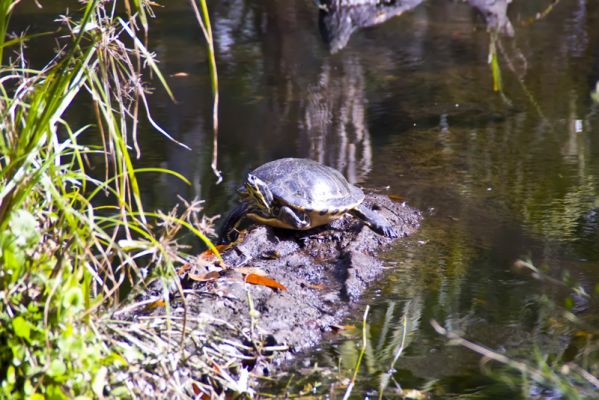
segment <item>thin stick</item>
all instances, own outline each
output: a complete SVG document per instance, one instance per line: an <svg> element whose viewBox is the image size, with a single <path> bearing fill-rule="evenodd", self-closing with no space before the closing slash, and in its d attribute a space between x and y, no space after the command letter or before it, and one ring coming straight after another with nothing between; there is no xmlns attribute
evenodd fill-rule
<svg viewBox="0 0 599 400"><path fill-rule="evenodd" d="M355 367L353 376L351 381L346 390L343 400L347 400L351 394L356 381L360 365L367 346L367 339L366 335L367 331L367 317L369 310L369 305L367 305L364 314L363 318L362 335L362 345L358 359Z"/></svg>
<svg viewBox="0 0 599 400"><path fill-rule="evenodd" d="M530 374L536 381L543 381L543 376L542 371L528 366L525 363L513 360L502 354L496 352L478 344L469 341L456 334L445 329L435 320L431 320L430 322L435 331L451 340L451 344L459 345L464 347L481 355L486 359L493 360L518 370L524 374Z"/></svg>

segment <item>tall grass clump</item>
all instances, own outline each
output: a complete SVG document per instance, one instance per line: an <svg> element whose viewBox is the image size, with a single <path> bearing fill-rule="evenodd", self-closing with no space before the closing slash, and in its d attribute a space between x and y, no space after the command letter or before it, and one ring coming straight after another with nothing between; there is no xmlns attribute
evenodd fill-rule
<svg viewBox="0 0 599 400"><path fill-rule="evenodd" d="M172 173L158 169L135 171L131 153L138 153L136 141L139 117L145 117L157 128L150 116L141 72L151 72L170 94L168 87L139 34L148 26L149 0L123 1L124 14L120 18L115 11L118 1L87 0L73 15L58 18L59 31L55 33L58 46L55 56L39 69L28 64L24 43L34 37L10 35L10 17L20 2L3 0L0 6L0 230L0 398L39 399L126 397L146 391L134 382L142 380L143 373L131 379L132 365L149 353L140 341L128 343L128 333L111 317L122 305L121 285L128 280L133 292L151 278L169 279L177 264L186 260L175 239L181 227L189 228L210 246L208 239L196 227L199 221L197 204L191 204L182 214L144 213L136 174L146 171ZM87 125L73 127L64 115L75 101L90 103L96 118ZM89 160L103 160L105 175L100 177L90 175ZM163 317L158 328L161 332L176 327L184 333L184 324ZM184 393L166 378L162 393L169 393L169 386ZM199 384L186 392L210 392ZM177 368L177 357L169 361ZM168 293L164 294L168 311ZM227 389L224 380L219 387Z"/></svg>

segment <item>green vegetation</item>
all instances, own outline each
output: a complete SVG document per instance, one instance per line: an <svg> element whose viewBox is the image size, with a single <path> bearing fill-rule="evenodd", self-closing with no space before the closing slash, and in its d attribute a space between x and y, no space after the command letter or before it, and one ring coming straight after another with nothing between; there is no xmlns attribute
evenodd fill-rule
<svg viewBox="0 0 599 400"><path fill-rule="evenodd" d="M89 1L69 15L57 18L57 31L19 36L12 33L9 19L21 0L2 0L0 8L0 216L0 398L29 399L162 397L169 398L216 397L224 393L255 394L255 379L242 364L264 351L252 319L252 330L243 332L210 314L189 315L176 271L191 260L177 240L182 231L190 231L218 253L209 241L210 221L203 218L198 202L167 214L143 210L137 176L144 173L167 173L187 181L174 172L156 168L136 169L138 121L145 118L163 135L148 113L147 84L140 77L152 75L169 95L173 96L144 40L151 25L151 0ZM447 166L466 170L452 183L457 192L475 193L483 181L506 198L533 230L550 237L562 237L580 216L580 210L597 206L590 163L581 163L576 180L555 180L565 169L538 171L526 163L548 152L542 143L520 149L519 130L509 126L498 136L494 122L479 135L458 135L459 124L454 125L455 132L421 152L423 159L415 159L414 145L401 155L425 172ZM457 306L474 250L465 243L459 229L444 229L433 241L444 243L447 255L425 249L431 268L422 270L420 281L402 276L407 304L391 302L383 315L368 324L365 316L359 341L352 337L329 362L339 372L328 389L321 382L334 368L313 367L316 378L295 391L303 395L332 393L358 396L359 390L374 377L378 397L444 395L442 382L401 382L407 371L397 370L419 327L429 323L423 318L425 285L447 288L445 304L440 301L441 315L461 310ZM528 262L518 263L563 296L550 292L517 304L527 304L535 310L531 339L506 355L470 341L445 327L436 326L451 342L481 353L488 374L524 397L540 391L569 398L593 398L599 386L599 348L596 316L574 310L578 302L596 304L599 287L588 293L567 279L553 281ZM218 87L212 35L205 0L197 0L193 8L208 44L208 64L214 99L213 117L214 145L212 168L218 174L216 162ZM494 88L505 99L506 84L516 72L496 36L491 36L489 59ZM26 48L50 37L59 45L55 56L42 65L30 65ZM88 103L95 119L75 127L66 116L74 102ZM560 141L548 141L553 158L587 160L587 142L564 155ZM531 126L540 132L547 121L523 78L516 80L543 121ZM469 147L483 155L464 167L460 147ZM564 208L540 206L548 192L564 202ZM599 82L589 96L599 104ZM438 272L438 259L444 259L444 275ZM345 82L364 80L348 73ZM257 319L258 312L252 306L248 316ZM557 105L568 104L559 96L554 96ZM507 160L498 167L487 160ZM114 12L114 4L123 9L121 17ZM90 168L104 165L104 174ZM472 208L463 206L463 220ZM472 298L472 315L479 299ZM428 74L421 81L430 86ZM471 86L461 85L460 90L469 91ZM278 381L273 392L282 391ZM528 184L542 179L541 185Z"/></svg>
<svg viewBox="0 0 599 400"><path fill-rule="evenodd" d="M153 279L165 280L175 275L175 267L186 260L175 238L181 228L188 228L218 254L206 236L194 226L210 226L198 218L199 206L193 203L181 215L144 212L136 174L148 172L176 173L159 169L134 170L132 148L139 152L136 140L140 110L147 110L145 85L140 78L144 65L170 91L150 53L137 36L148 30L149 0L124 1L126 15L118 17L111 2L91 0L70 16L59 17L59 31L52 33L60 47L54 57L39 70L28 64L25 43L34 40L32 36L10 36L9 19L20 1L0 1L0 126L0 296L0 398L57 399L65 398L130 397L132 393L141 393L141 382L153 381L134 367L139 360L152 364L142 341L131 343L117 338L128 337L122 322L110 320L115 311L127 304L121 289L123 282L131 286L129 299ZM73 102L89 102L97 119L82 127L73 127L64 116ZM90 160L97 164L105 161L105 176L101 179L89 173ZM181 326L166 316L156 329L170 332ZM210 394L215 382L208 379L192 389ZM165 351L172 350L185 341L183 336ZM168 292L164 289L165 309L169 310ZM211 371L212 366L197 365L195 369ZM164 392L177 385L166 382Z"/></svg>
<svg viewBox="0 0 599 400"><path fill-rule="evenodd" d="M452 345L460 345L483 356L481 363L487 374L504 383L525 398L536 397L535 393L570 399L581 399L594 398L599 386L599 333L594 325L595 316L583 312L587 304L595 301L599 292L599 285L596 285L590 293L566 275L559 279L553 278L542 269L534 266L530 261L518 260L515 264L515 268L530 273L532 278L540 280L553 287L555 292L566 291L561 305L554 294L536 296L534 303L539 310L538 325L535 329L538 337L527 346L526 353L518 356L511 356L465 339L457 333L449 331L439 325L436 321L432 321L433 326L437 332L447 337Z"/></svg>

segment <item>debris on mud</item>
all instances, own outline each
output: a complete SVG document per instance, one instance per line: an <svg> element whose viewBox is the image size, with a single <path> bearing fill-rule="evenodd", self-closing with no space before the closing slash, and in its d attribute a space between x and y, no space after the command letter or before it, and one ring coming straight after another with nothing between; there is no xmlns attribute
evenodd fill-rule
<svg viewBox="0 0 599 400"><path fill-rule="evenodd" d="M394 240L377 234L349 214L329 224L307 231L293 231L277 229L262 225L251 225L241 240L223 252L223 260L228 267L209 289L204 282L192 282L189 286L198 291L207 290L220 293L221 298L207 297L188 303L191 309L208 310L241 327L250 323L239 318L249 311L248 293L252 300L254 310L259 313L258 326L264 331L272 334L277 343L286 345L296 350L315 345L319 340L323 332L340 323L347 314L350 305L356 302L367 286L383 273L383 262L376 256ZM407 205L395 202L385 195L367 195L365 204L386 217L397 229L401 236L408 236L418 228L421 217L420 213ZM248 285L247 274L262 276L276 283ZM282 285L277 290L276 284Z"/></svg>
<svg viewBox="0 0 599 400"><path fill-rule="evenodd" d="M226 392L253 394L259 376L270 374L272 365L291 357L293 352L317 345L325 332L337 329L368 286L384 273L384 264L377 256L392 243L414 232L420 226L421 213L390 196L366 194L365 204L389 220L400 234L400 238L393 239L379 235L349 214L329 224L307 231L281 230L262 225L250 225L235 244L221 248L222 262L209 250L178 269L175 280L157 279L135 303L116 313L108 326L114 333L114 339L142 354L130 368L138 368L139 374L130 375L126 382L130 390L142 397L187 398L199 396L214 397Z"/></svg>

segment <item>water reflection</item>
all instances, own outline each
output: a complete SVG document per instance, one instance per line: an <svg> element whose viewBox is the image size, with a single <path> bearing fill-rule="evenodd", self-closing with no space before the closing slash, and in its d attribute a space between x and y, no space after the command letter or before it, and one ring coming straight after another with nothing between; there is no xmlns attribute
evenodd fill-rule
<svg viewBox="0 0 599 400"><path fill-rule="evenodd" d="M373 389L367 382L373 376L416 388L439 379L450 394L473 392L498 393L480 372L477 355L445 346L445 340L432 331L428 321L433 317L447 328L463 332L474 340L522 357L537 341L563 351L573 339L572 332L545 325L552 315L536 301L543 296L561 303L568 295L563 289L513 273L511 267L515 259L529 256L553 278L568 273L590 293L599 276L599 1L552 2L543 0L395 1L361 1L361 6L349 11L342 0L321 10L311 2L230 0L211 3L221 82L220 166L226 178L219 186L210 169L211 137L211 103L204 44L186 0L173 0L157 11L158 19L150 35L151 47L156 50L178 101L174 103L158 94L151 97L154 116L168 132L194 149L186 152L147 128L141 135L143 150L139 166L164 166L179 171L193 182L191 188L170 177L141 177L146 204L169 209L180 195L205 199L208 214L225 213L235 201L235 190L246 170L281 156L309 157L340 169L353 182L377 188L388 186L411 204L429 212L419 236L386 255L393 271L371 294L370 345L362 388ZM354 367L356 338L319 354L334 369L343 353L344 367ZM575 301L575 311L592 326L597 327L598 301ZM33 25L32 32L53 21L35 7L35 15L15 15L17 26ZM404 350L391 376L385 375L402 341ZM494 74L500 73L504 98L493 91ZM496 45L497 72L488 64L490 47ZM327 46L319 35L319 21L327 39Z"/></svg>
<svg viewBox="0 0 599 400"><path fill-rule="evenodd" d="M509 3L511 20L507 18L508 2L494 13L481 13L491 33L481 29L469 6L438 2L403 16L404 20L379 31L369 31L333 56L323 53L313 37L302 36L313 52L300 48L309 67L300 72L295 63L298 57L274 58L282 73L278 88L266 85L267 97L288 98L282 118L297 122L285 136L293 138L293 150L341 167L350 147L343 144L348 131L359 145L363 169L355 177L377 187L390 183L394 190L422 208L435 208L419 238L425 245L396 250L389 255L390 261L401 264L372 297L371 335L364 374L362 390L378 389L371 379L392 379L385 374L396 350L404 316L407 320L406 349L392 378L405 385L419 387L440 378L448 391L484 390L486 394L504 392L480 376L477 356L456 348L445 348L444 340L431 331L428 321L433 316L449 329L464 332L471 339L521 357L537 342L564 351L560 338L570 335L567 330L548 335L546 323L551 312L539 308L537 298L542 295L561 301L568 295L555 288L513 273L510 268L514 260L527 254L558 278L564 270L572 273L588 289L597 278L597 231L598 153L596 108L589 95L596 80L597 25L588 22L597 18L598 8L582 2L562 7L552 20L541 20L523 29L521 22L535 19L523 2ZM492 92L492 71L486 63L493 32L515 37L497 39L504 94L511 100L509 104ZM356 357L356 340L344 341L321 356L321 362L353 368ZM571 36L587 38L584 46L571 44ZM589 316L598 305L585 304L581 312ZM570 16L583 25L570 32ZM581 11L594 17L579 18ZM352 126L343 132L340 126Z"/></svg>
<svg viewBox="0 0 599 400"><path fill-rule="evenodd" d="M196 151L189 153L146 134L144 154L149 165L158 160L184 174L195 183L191 189L167 179L143 186L167 204L180 194L205 198L210 213L224 213L235 200L234 190L247 169L281 156L311 157L342 170L351 181L379 188L388 185L408 202L430 212L417 239L388 253L389 265L395 268L366 301L372 304L369 347L361 390L377 389L387 378L388 390L396 390L392 380L417 388L439 379L449 393L465 393L474 389L494 393L498 389L480 373L477 356L458 348L445 348L445 341L432 331L428 321L433 317L449 329L462 331L471 339L519 356L540 341L561 350L572 333L558 330L546 335L549 312L540 308L536 299L543 295L561 302L567 295L554 287L516 274L510 268L514 260L527 255L557 278L566 270L589 289L597 281L599 220L596 215L599 186L599 114L591 96L599 76L599 7L596 2L564 2L550 14L538 20L535 15L547 5L544 1L449 2L432 0L371 30L349 29L343 48L333 55L318 34L318 10L311 2L235 1L213 3L221 82L221 167L226 181L216 187L209 167L210 145L210 99L203 49L193 17L186 19L184 2L171 2L158 16L169 23L153 36L168 74L188 73L172 80L178 104L155 97L161 123ZM334 369L341 356L345 367L354 367L357 341L353 338L321 353L320 358ZM495 41L505 100L493 91L493 72L488 63L491 40ZM404 351L390 376L387 370L403 342ZM596 302L578 308L583 315L597 313ZM387 7L418 2L387 2Z"/></svg>
<svg viewBox="0 0 599 400"><path fill-rule="evenodd" d="M343 172L351 183L363 181L370 171L372 164L372 152L370 134L367 125L367 118L364 70L358 59L351 57L345 57L339 63L329 62L322 66L317 82L309 86L298 106L305 111L303 119L299 121L299 128L302 144L308 148L308 157L334 167Z"/></svg>
<svg viewBox="0 0 599 400"><path fill-rule="evenodd" d="M366 79L362 59L357 57L329 58L315 33L297 26L307 24L305 19L313 15L305 5L273 1L250 4L240 1L216 6L216 19L221 23L215 27L216 42L220 51L222 100L220 133L222 138L221 169L225 171L227 191L220 193L217 197L231 194L232 189L248 169L276 157L294 155L315 159L341 170L351 182L362 182L372 170L372 148L367 119ZM196 76L178 79L181 84L176 87L178 104L171 106L165 123L169 131L177 132L179 140L187 139L197 148L206 143L207 97L199 94L207 87L205 82L194 82ZM176 43L182 37L169 37L169 46L162 46L164 57L174 63L167 66L173 73L192 70L195 66L192 59L177 58L187 43ZM177 149L169 159L169 165L200 182L209 179L204 170L197 170L200 162L189 165L189 160L180 159L181 150ZM214 197L207 191L219 190L199 185L203 197ZM198 46L193 46L193 51L203 52ZM236 157L239 153L245 154L243 158ZM245 121L241 128L238 121ZM262 36L264 41L255 41Z"/></svg>
<svg viewBox="0 0 599 400"><path fill-rule="evenodd" d="M222 71L222 116L235 115L235 119L221 118L222 151L220 168L228 175L227 190L212 187L212 181L200 162L190 162L180 158L181 150L175 148L168 164L196 182L193 191L201 193L202 197L221 198L229 193L249 168L279 156L296 155L315 159L340 169L353 182L363 182L371 171L373 151L369 125L370 100L366 85L367 75L372 72L395 79L392 70L397 61L388 44L380 43L372 52L363 54L347 52L340 57L327 56L313 31L298 28L312 25L307 21L317 11L306 5L273 1L259 2L233 1L215 6L215 34ZM177 105L168 105L166 129L196 148L207 147L207 85L200 74L178 80ZM197 67L197 58L179 58L181 52L203 55L203 48L186 36L169 36L167 47L158 42L163 57L170 63L166 65L172 72L191 71ZM421 23L427 19L421 15L413 21L415 38L395 43L406 46L402 61L422 63L431 30ZM482 1L473 1L472 5L483 12L488 23L498 27L506 26L509 21L505 16L506 7L499 7L495 1L491 7ZM377 13L386 15L371 22L380 23L392 15L391 9L404 11L416 7L421 1L379 3ZM328 2L325 13L334 14L346 7L343 3ZM157 190L162 194L186 192L180 183L172 183L173 190ZM198 30L189 19L186 26L178 26L177 33ZM229 158L229 148L247 155L243 158ZM351 7L354 13L367 8L374 6L364 1L359 7ZM179 13L176 5L164 12ZM248 121L243 128L238 126L238 120ZM394 125L407 128L405 120ZM251 159L250 163L239 164L246 157ZM394 105L390 103L383 105L383 111ZM378 86L379 77L370 82ZM181 124L196 126L190 130ZM262 154L263 148L268 148L268 154ZM446 113L435 116L438 121ZM172 46L182 39L186 42ZM396 110L393 116L401 116Z"/></svg>
<svg viewBox="0 0 599 400"><path fill-rule="evenodd" d="M391 1L369 0L319 0L319 24L321 35L333 54L338 52L347 45L352 34L359 29L370 27L383 23L394 17L399 16L419 6L425 0L401 0ZM514 36L514 29L507 15L508 7L512 0L467 0L468 4L479 12L484 18L487 28L491 32L496 32L508 36Z"/></svg>
<svg viewBox="0 0 599 400"><path fill-rule="evenodd" d="M351 36L356 30L380 24L388 20L414 8L420 4L425 0L407 0L389 1L367 0L350 1L334 0L319 0L319 26L322 37L329 47L331 52L335 53L344 48L347 44Z"/></svg>
<svg viewBox="0 0 599 400"><path fill-rule="evenodd" d="M497 32L509 36L514 36L514 29L510 20L509 19L507 14L509 5L513 0L467 0L468 3L482 14L489 31L493 32Z"/></svg>

